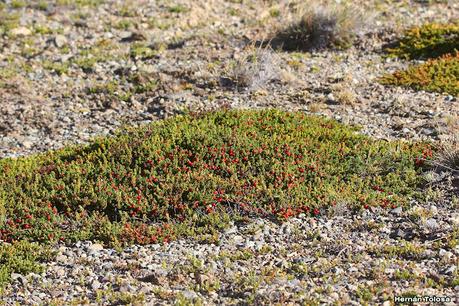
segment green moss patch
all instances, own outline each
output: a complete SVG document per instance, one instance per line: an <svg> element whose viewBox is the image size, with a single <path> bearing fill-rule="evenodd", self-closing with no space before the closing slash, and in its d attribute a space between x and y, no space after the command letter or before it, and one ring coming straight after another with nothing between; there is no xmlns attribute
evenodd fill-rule
<svg viewBox="0 0 459 306"><path fill-rule="evenodd" d="M432 59L421 65L414 65L403 71L398 71L393 74L382 77L381 82L384 84L403 86L413 88L419 90L423 90L435 92L446 93L458 96L459 94L459 52L454 55L445 55L437 59Z"/></svg>
<svg viewBox="0 0 459 306"><path fill-rule="evenodd" d="M408 204L411 197L417 197L423 159L432 155L428 145L374 140L357 133L355 129L344 126L334 121L298 113L265 110L261 111L222 111L199 115L188 115L157 122L142 128L131 129L114 137L96 139L90 145L70 147L58 151L16 159L0 159L0 239L11 242L25 240L47 243L59 240L95 239L111 244L148 243L169 240L181 235L188 235L223 227L232 219L249 215L266 216L283 219L302 213L313 216L321 215L328 207L344 202L351 211L377 206L390 208Z"/></svg>
<svg viewBox="0 0 459 306"><path fill-rule="evenodd" d="M459 24L442 24L433 23L429 24L426 24L420 27L414 27L405 32L404 36L397 42L393 48L387 48L386 52L393 56L395 56L407 59L421 59L436 58L446 54L454 53L459 50Z"/></svg>
<svg viewBox="0 0 459 306"><path fill-rule="evenodd" d="M2 10L1 12L0 10L0 35L4 35L9 34L10 31L15 28L19 25L19 18L20 18L19 14L15 13L10 13Z"/></svg>
<svg viewBox="0 0 459 306"><path fill-rule="evenodd" d="M32 243L25 241L20 241L13 244L0 244L0 287L11 280L11 274L14 273L25 275L29 273L39 273L43 271L43 267L38 263L42 261L47 261L53 258L54 256L53 252L48 248L44 248L36 243Z"/></svg>
<svg viewBox="0 0 459 306"><path fill-rule="evenodd" d="M386 51L390 56L395 56L407 59L428 59L426 63L410 66L407 70L401 71L397 71L391 75L385 75L379 80L384 84L409 87L418 90L423 90L443 93L455 95L459 95L459 24L439 24L433 23L410 29L406 32L404 37L397 42L395 48L387 48Z"/></svg>

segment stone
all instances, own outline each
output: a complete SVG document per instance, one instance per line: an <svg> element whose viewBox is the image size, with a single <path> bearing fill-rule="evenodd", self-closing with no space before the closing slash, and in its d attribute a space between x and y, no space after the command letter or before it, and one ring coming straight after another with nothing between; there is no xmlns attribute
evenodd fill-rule
<svg viewBox="0 0 459 306"><path fill-rule="evenodd" d="M400 206L398 207L397 207L391 210L390 212L395 215L400 215L403 211L402 207Z"/></svg>
<svg viewBox="0 0 459 306"><path fill-rule="evenodd" d="M212 274L208 273L202 273L198 271L197 270L194 274L194 278L196 283L202 286L202 285L206 284L210 284L214 282L215 278Z"/></svg>
<svg viewBox="0 0 459 306"><path fill-rule="evenodd" d="M28 140L24 140L24 142L23 140L21 144L25 149L29 149L32 148L33 144L34 145L32 141Z"/></svg>
<svg viewBox="0 0 459 306"><path fill-rule="evenodd" d="M449 217L449 221L455 225L459 225L459 213L452 213L450 219Z"/></svg>
<svg viewBox="0 0 459 306"><path fill-rule="evenodd" d="M145 35L139 32L135 32L125 31L120 33L121 42L129 42L138 41L142 41L146 40L146 39Z"/></svg>
<svg viewBox="0 0 459 306"><path fill-rule="evenodd" d="M237 243L240 242L241 242L245 239L241 236L239 235L237 235L233 237L233 241Z"/></svg>
<svg viewBox="0 0 459 306"><path fill-rule="evenodd" d="M56 47L61 48L67 44L67 38L63 35L56 35L54 39L54 43Z"/></svg>
<svg viewBox="0 0 459 306"><path fill-rule="evenodd" d="M139 281L146 282L156 285L164 285L168 283L167 274L165 271L159 269L153 273L147 275L138 279Z"/></svg>
<svg viewBox="0 0 459 306"><path fill-rule="evenodd" d="M237 233L237 227L235 226L233 226L231 227L227 229L226 229L224 233L227 235L233 234Z"/></svg>
<svg viewBox="0 0 459 306"><path fill-rule="evenodd" d="M25 27L19 27L11 30L11 34L15 36L28 36L32 34L31 30Z"/></svg>
<svg viewBox="0 0 459 306"><path fill-rule="evenodd" d="M101 287L101 283L97 280L94 280L91 285L91 288L94 290L96 290L100 288Z"/></svg>
<svg viewBox="0 0 459 306"><path fill-rule="evenodd" d="M59 262L63 262L63 263L68 261L68 260L67 256L61 254L61 255L56 256L56 261Z"/></svg>
<svg viewBox="0 0 459 306"><path fill-rule="evenodd" d="M54 270L55 274L59 277L62 277L66 275L66 272L64 268L57 266L55 268L54 266Z"/></svg>
<svg viewBox="0 0 459 306"><path fill-rule="evenodd" d="M455 265L451 265L451 266L447 268L444 272L445 274L449 275L453 275L457 269L457 266Z"/></svg>
<svg viewBox="0 0 459 306"><path fill-rule="evenodd" d="M332 292L330 295L330 296L333 300L334 301L338 301L340 298L339 294L336 292Z"/></svg>
<svg viewBox="0 0 459 306"><path fill-rule="evenodd" d="M433 218L430 218L426 220L424 225L429 231L433 231L437 230L439 226L437 220Z"/></svg>
<svg viewBox="0 0 459 306"><path fill-rule="evenodd" d="M96 252L100 251L104 249L103 245L96 243L93 244L88 247L88 251Z"/></svg>
<svg viewBox="0 0 459 306"><path fill-rule="evenodd" d="M26 285L27 284L27 280L26 279L23 275L16 273L11 273L11 278L13 281L17 281L21 283L22 285Z"/></svg>
<svg viewBox="0 0 459 306"><path fill-rule="evenodd" d="M198 296L196 292L188 290L186 290L181 292L184 298L192 300L193 299L199 298L198 297Z"/></svg>

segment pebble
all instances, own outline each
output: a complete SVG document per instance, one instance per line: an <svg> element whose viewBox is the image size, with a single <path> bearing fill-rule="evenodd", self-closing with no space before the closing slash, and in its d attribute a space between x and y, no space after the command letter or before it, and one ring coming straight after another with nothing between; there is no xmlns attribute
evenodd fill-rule
<svg viewBox="0 0 459 306"><path fill-rule="evenodd" d="M11 30L11 34L15 36L28 36L32 34L32 31L29 29L25 27L19 27Z"/></svg>
<svg viewBox="0 0 459 306"><path fill-rule="evenodd" d="M425 221L425 227L430 231L436 231L439 227L437 220L433 218L430 218Z"/></svg>
<svg viewBox="0 0 459 306"><path fill-rule="evenodd" d="M452 213L449 219L451 223L452 223L457 226L459 225L459 213Z"/></svg>
<svg viewBox="0 0 459 306"><path fill-rule="evenodd" d="M54 39L54 44L55 42L56 47L61 48L65 45L67 44L67 38L63 35L56 35Z"/></svg>
<svg viewBox="0 0 459 306"><path fill-rule="evenodd" d="M403 212L403 208L400 206L396 208L391 210L391 213L397 215L399 215Z"/></svg>
<svg viewBox="0 0 459 306"><path fill-rule="evenodd" d="M58 262L60 262L64 263L68 261L68 260L67 256L63 255L59 255L54 259Z"/></svg>
<svg viewBox="0 0 459 306"><path fill-rule="evenodd" d="M93 244L88 247L88 251L91 252L98 252L104 249L104 248L102 244L94 243L96 244Z"/></svg>
<svg viewBox="0 0 459 306"><path fill-rule="evenodd" d="M94 291L99 289L101 288L101 284L98 280L94 280L91 285L92 290L94 290Z"/></svg>
<svg viewBox="0 0 459 306"><path fill-rule="evenodd" d="M185 297L187 299L192 300L198 298L198 295L193 291L186 290L182 292L181 292L184 298Z"/></svg>

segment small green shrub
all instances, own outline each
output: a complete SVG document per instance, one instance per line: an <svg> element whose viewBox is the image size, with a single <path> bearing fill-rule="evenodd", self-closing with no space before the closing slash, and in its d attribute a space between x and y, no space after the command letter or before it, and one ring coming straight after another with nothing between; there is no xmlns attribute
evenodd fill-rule
<svg viewBox="0 0 459 306"><path fill-rule="evenodd" d="M130 49L130 54L132 58L141 59L148 59L154 57L157 53L157 51L153 48L144 43L138 42L140 43L135 43L131 44Z"/></svg>
<svg viewBox="0 0 459 306"><path fill-rule="evenodd" d="M172 6L168 8L168 10L170 13L174 13L178 14L186 12L189 10L186 6L180 5L174 5L176 6Z"/></svg>
<svg viewBox="0 0 459 306"><path fill-rule="evenodd" d="M418 90L423 90L435 92L446 93L457 96L459 95L459 52L454 55L448 54L436 59L432 59L423 64L410 66L406 71L398 71L394 73L383 76L380 80L382 84L402 86L409 87Z"/></svg>
<svg viewBox="0 0 459 306"><path fill-rule="evenodd" d="M436 58L448 54L453 54L457 51L459 51L459 24L444 24L431 23L412 28L406 31L403 37L397 42L393 48L386 48L385 51L391 55L407 59L421 59Z"/></svg>
<svg viewBox="0 0 459 306"><path fill-rule="evenodd" d="M45 60L42 64L45 69L53 71L57 74L60 75L67 74L69 70L70 63L68 62L53 62Z"/></svg>
<svg viewBox="0 0 459 306"><path fill-rule="evenodd" d="M405 259L413 259L420 258L424 251L423 247L403 240L400 244L396 245L385 245L381 247L379 246L373 248L370 252L379 256L382 256L386 258L393 258L397 257Z"/></svg>
<svg viewBox="0 0 459 306"><path fill-rule="evenodd" d="M49 27L48 26L40 25L34 25L33 29L34 33L38 34L45 35L53 34L55 31Z"/></svg>
<svg viewBox="0 0 459 306"><path fill-rule="evenodd" d="M24 1L18 0L14 0L10 2L12 3L10 4L13 9L18 9L26 7L27 3Z"/></svg>
<svg viewBox="0 0 459 306"><path fill-rule="evenodd" d="M1 287L10 281L11 273L18 273L24 275L32 272L35 273L39 273L43 271L43 267L38 263L41 261L49 261L54 256L50 249L41 246L36 243L32 243L25 241L21 241L11 244L0 244L0 287Z"/></svg>
<svg viewBox="0 0 459 306"><path fill-rule="evenodd" d="M121 30L127 30L133 26L133 23L129 20L124 19L119 21L114 25L114 28Z"/></svg>
<svg viewBox="0 0 459 306"><path fill-rule="evenodd" d="M49 5L48 1L44 0L42 0L37 3L36 8L40 10L45 11L48 9Z"/></svg>
<svg viewBox="0 0 459 306"><path fill-rule="evenodd" d="M66 6L72 5L76 7L86 7L84 6L92 7L96 7L101 5L105 3L105 0L57 0L57 4L59 5Z"/></svg>
<svg viewBox="0 0 459 306"><path fill-rule="evenodd" d="M142 72L138 72L134 73L130 73L127 77L123 77L121 81L117 80L109 82L96 84L88 88L88 93L93 94L104 94L107 98L112 99L120 99L124 101L129 101L130 97L136 94L144 94L152 91L156 89L158 84L157 80L152 75Z"/></svg>

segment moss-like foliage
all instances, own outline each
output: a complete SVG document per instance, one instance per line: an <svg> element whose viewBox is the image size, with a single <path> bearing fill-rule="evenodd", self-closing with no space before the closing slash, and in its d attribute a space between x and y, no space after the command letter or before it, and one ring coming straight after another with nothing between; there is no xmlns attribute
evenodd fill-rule
<svg viewBox="0 0 459 306"><path fill-rule="evenodd" d="M145 223L183 220L238 205L252 209L281 215L288 211L311 211L342 202L348 203L350 208L384 204L403 205L414 191L418 180L415 159L423 149L418 145L378 141L356 134L353 129L345 127L335 122L298 113L271 111L229 111L212 113L202 117L181 116L154 124L113 138L101 138L91 144L25 158L0 160L0 200L6 212L6 219L2 224L2 239L12 240L26 237L41 241L50 240L52 235L65 237L74 233L75 222L81 226L97 215L95 222L104 218L113 223L141 220ZM387 191L373 190L376 185Z"/></svg>
<svg viewBox="0 0 459 306"><path fill-rule="evenodd" d="M457 96L459 95L459 52L454 55L448 54L436 59L432 59L421 65L414 65L403 71L398 71L393 74L382 77L381 82L385 84L404 86L419 90L423 90L435 92L446 93Z"/></svg>
<svg viewBox="0 0 459 306"><path fill-rule="evenodd" d="M435 58L447 54L454 53L459 50L459 24L442 24L432 23L430 24L426 24L420 27L414 27L405 32L404 36L397 42L393 48L387 48L385 51L391 55L407 59L420 59Z"/></svg>
<svg viewBox="0 0 459 306"><path fill-rule="evenodd" d="M396 56L407 59L430 59L426 62L419 65L413 65L404 71L398 71L391 75L385 75L380 80L382 84L395 85L409 87L414 89L458 95L459 91L459 24L439 24L433 23L413 28L407 31L402 39L396 43L396 47L385 49L390 56Z"/></svg>
<svg viewBox="0 0 459 306"><path fill-rule="evenodd" d="M0 287L11 280L11 273L17 273L25 275L32 272L37 273L42 272L43 268L39 263L41 261L49 261L54 255L50 249L42 247L36 243L32 243L25 241L20 241L13 244L0 244Z"/></svg>
<svg viewBox="0 0 459 306"><path fill-rule="evenodd" d="M261 111L222 111L199 115L180 116L129 131L111 138L100 138L85 146L78 146L24 158L0 160L0 239L7 241L31 240L46 243L58 240L94 239L113 244L146 243L168 240L185 233L196 233L202 228L222 227L229 219L251 215L268 216L283 219L301 213L318 216L324 209L343 202L353 211L373 206L390 207L409 204L409 197L417 196L416 188L420 181L419 173L422 169L422 157L427 158L432 154L428 145L374 140L359 134L355 130L333 121L298 113L265 110Z"/></svg>

